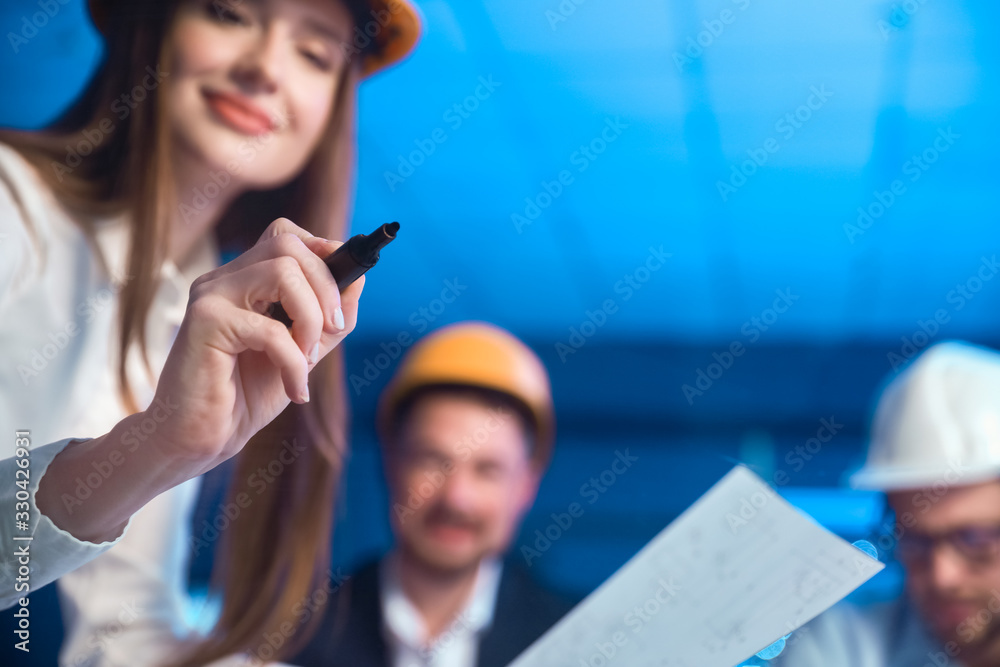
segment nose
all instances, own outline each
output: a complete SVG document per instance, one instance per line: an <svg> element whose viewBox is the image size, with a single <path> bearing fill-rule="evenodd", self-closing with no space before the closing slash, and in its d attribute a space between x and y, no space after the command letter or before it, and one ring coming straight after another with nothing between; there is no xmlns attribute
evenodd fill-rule
<svg viewBox="0 0 1000 667"><path fill-rule="evenodd" d="M284 71L286 54L283 46L286 41L283 37L281 27L272 22L267 22L256 38L248 42L245 51L235 64L232 71L232 77L242 90L249 93L262 93L267 94L276 92Z"/></svg>
<svg viewBox="0 0 1000 667"><path fill-rule="evenodd" d="M477 495L474 478L467 470L460 468L448 476L441 490L443 499L451 510L465 514L471 512L475 507Z"/></svg>
<svg viewBox="0 0 1000 667"><path fill-rule="evenodd" d="M939 593L944 593L962 589L966 571L966 565L961 555L950 545L937 544L930 555L930 573L932 582Z"/></svg>

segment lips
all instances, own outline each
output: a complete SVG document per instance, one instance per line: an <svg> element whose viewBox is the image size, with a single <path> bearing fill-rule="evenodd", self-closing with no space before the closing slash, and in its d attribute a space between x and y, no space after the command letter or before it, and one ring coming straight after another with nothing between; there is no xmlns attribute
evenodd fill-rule
<svg viewBox="0 0 1000 667"><path fill-rule="evenodd" d="M464 541L472 538L478 533L476 525L469 521L463 521L456 518L436 516L437 517L430 517L426 524L428 532L436 538L445 542Z"/></svg>
<svg viewBox="0 0 1000 667"><path fill-rule="evenodd" d="M275 124L266 112L241 96L217 91L203 90L203 94L210 108L216 117L229 127L243 134L257 136L275 130Z"/></svg>
<svg viewBox="0 0 1000 667"><path fill-rule="evenodd" d="M436 539L441 542L454 544L455 543L464 543L474 538L475 531L467 527L457 526L450 524L437 524L431 526L429 530L430 534Z"/></svg>

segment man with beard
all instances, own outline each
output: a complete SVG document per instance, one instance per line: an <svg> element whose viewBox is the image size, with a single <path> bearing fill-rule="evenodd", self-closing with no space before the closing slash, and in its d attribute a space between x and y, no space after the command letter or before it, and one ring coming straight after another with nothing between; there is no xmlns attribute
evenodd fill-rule
<svg viewBox="0 0 1000 667"><path fill-rule="evenodd" d="M447 326L414 345L379 399L378 426L391 502L391 521L397 544L386 557L361 569L330 598L318 636L291 662L302 666L401 667L499 667L511 661L565 613L571 606L534 582L521 567L501 561L535 495L551 453L554 422L548 375L535 353L507 332L489 324L473 322Z"/></svg>
<svg viewBox="0 0 1000 667"><path fill-rule="evenodd" d="M950 341L928 349L885 389L876 408L866 466L851 479L855 486L885 491L895 518L886 522L885 534L875 542L883 549L895 547L895 554L906 570L906 595L896 602L865 608L839 606L794 633L778 664L789 667L836 666L867 667L997 667L1000 663L1000 355L994 351Z"/></svg>

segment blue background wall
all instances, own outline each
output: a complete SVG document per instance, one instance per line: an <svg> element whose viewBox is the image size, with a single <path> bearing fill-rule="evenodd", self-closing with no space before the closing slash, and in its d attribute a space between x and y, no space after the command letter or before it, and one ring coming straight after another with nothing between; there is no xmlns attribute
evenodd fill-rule
<svg viewBox="0 0 1000 667"><path fill-rule="evenodd" d="M408 62L365 83L360 94L359 171L354 232L397 218L404 228L366 284L362 318L348 346L349 372L358 376L399 333L419 334L455 320L487 319L510 329L533 345L551 370L559 421L557 454L517 546L526 543L580 495L580 486L609 466L614 450L627 448L641 459L531 566L542 578L580 595L603 580L738 461L749 464L768 479L779 469L792 477L781 493L850 540L869 535L883 512L880 497L841 490L845 473L860 464L872 396L896 361L928 343L955 337L999 347L1000 280L980 281L980 270L1000 249L998 206L1000 6L988 1L724 0L453 2L420 0L427 34ZM0 11L0 126L41 127L75 96L101 56L101 45L78 0L72 0L24 45L9 38L38 7L28 0L5 0ZM335 561L347 570L388 545L387 510L372 427L374 401L395 363L354 392L354 443L335 542ZM734 341L747 349L701 396L683 392ZM844 425L802 468L785 457L817 432L824 418ZM617 309L570 354L561 348L609 298ZM870 598L891 594L899 582L899 568L890 568L859 593ZM467 286L453 304L437 308L447 279ZM671 255L657 271L642 273L651 247ZM778 290L795 297L787 311L771 319ZM438 127L447 138L431 152L420 148ZM210 492L195 522L215 513ZM564 169L573 180L546 198ZM194 583L204 579L205 563L194 564ZM627 275L641 281L641 289L625 289Z"/></svg>

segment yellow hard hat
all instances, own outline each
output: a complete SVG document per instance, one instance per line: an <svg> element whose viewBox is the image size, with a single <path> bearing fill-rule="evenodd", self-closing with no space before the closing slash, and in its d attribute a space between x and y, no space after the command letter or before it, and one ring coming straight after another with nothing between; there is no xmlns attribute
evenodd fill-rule
<svg viewBox="0 0 1000 667"><path fill-rule="evenodd" d="M548 461L554 437L554 413L548 375L541 361L530 348L504 329L484 322L465 322L443 327L418 342L402 361L397 371L381 395L378 410L378 428L384 442L389 435L396 410L404 399L420 388L443 385L478 387L503 393L522 404L533 418L536 441L533 458L543 464Z"/></svg>
<svg viewBox="0 0 1000 667"><path fill-rule="evenodd" d="M366 77L399 61L412 51L421 34L421 24L418 13L410 0L368 0L371 10L371 20L356 27L351 36L353 46L363 49L369 40L373 40L380 46L376 51L366 54L362 66L362 75ZM89 0L89 7L92 20L99 31L106 34L110 24L110 18L126 0ZM238 4L243 0L218 0L224 3ZM136 0L128 0L130 4Z"/></svg>

